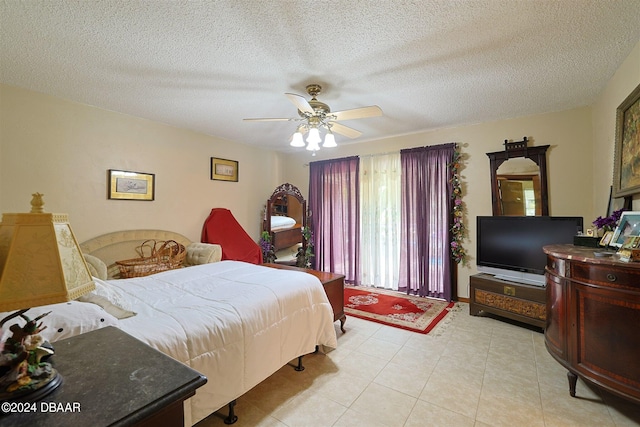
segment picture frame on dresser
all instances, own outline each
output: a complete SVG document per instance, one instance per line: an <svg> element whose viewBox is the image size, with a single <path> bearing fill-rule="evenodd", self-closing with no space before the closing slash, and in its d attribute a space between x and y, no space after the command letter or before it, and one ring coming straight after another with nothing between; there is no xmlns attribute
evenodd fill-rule
<svg viewBox="0 0 640 427"><path fill-rule="evenodd" d="M614 231L609 230L611 231L606 231L602 237L599 243L600 246L605 247L609 246L611 242L614 232Z"/></svg>
<svg viewBox="0 0 640 427"><path fill-rule="evenodd" d="M608 206L606 217L610 216L616 211L621 209L624 211L628 211L632 210L632 196L627 196L616 198L613 197L613 186L610 186L610 190Z"/></svg>
<svg viewBox="0 0 640 427"><path fill-rule="evenodd" d="M622 213L621 217L610 241L610 245L620 248L628 237L635 236L640 236L640 212L636 211L628 211Z"/></svg>
<svg viewBox="0 0 640 427"><path fill-rule="evenodd" d="M615 198L640 193L640 174L635 173L635 170L640 167L640 85L638 85L624 101L620 105L616 111L615 151L614 162L613 195Z"/></svg>

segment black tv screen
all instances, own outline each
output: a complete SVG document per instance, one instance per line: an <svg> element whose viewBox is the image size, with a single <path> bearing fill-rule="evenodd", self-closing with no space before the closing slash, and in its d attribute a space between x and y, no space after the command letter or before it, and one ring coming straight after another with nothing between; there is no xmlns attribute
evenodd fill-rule
<svg viewBox="0 0 640 427"><path fill-rule="evenodd" d="M574 236L582 232L583 218L577 217L529 216L525 217L507 216L477 216L477 265L482 266L543 275L546 263L546 256L542 250L543 246L553 244L572 244Z"/></svg>

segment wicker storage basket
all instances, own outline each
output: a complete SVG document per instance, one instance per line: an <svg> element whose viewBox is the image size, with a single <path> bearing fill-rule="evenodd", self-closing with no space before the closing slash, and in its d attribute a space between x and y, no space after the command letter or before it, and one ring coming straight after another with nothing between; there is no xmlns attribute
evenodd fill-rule
<svg viewBox="0 0 640 427"><path fill-rule="evenodd" d="M186 255L186 249L184 245L180 244L173 240L163 241L147 240L135 249L140 256L136 258L119 261L116 261L120 271L120 277L124 278L141 277L156 273L181 267Z"/></svg>

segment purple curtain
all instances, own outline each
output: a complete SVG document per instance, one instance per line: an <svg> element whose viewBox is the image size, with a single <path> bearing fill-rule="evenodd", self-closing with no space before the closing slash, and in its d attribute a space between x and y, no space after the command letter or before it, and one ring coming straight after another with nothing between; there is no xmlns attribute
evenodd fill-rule
<svg viewBox="0 0 640 427"><path fill-rule="evenodd" d="M455 143L401 150L402 179L401 220L401 245L399 289L410 294L440 298L451 301L452 295L450 243L450 229L452 214L452 193L450 165L454 156Z"/></svg>
<svg viewBox="0 0 640 427"><path fill-rule="evenodd" d="M311 213L311 218L315 256L313 262L317 270L344 274L346 283L360 284L359 269L359 238L360 234L359 211L359 157L351 157L341 159L329 160L310 163L309 209Z"/></svg>

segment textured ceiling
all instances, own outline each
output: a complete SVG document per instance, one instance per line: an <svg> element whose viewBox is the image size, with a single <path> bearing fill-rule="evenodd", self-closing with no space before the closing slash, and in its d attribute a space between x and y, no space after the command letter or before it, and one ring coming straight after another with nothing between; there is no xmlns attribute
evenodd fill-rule
<svg viewBox="0 0 640 427"><path fill-rule="evenodd" d="M338 144L358 142L433 129L573 108L591 104L640 38L640 0L494 0L460 1L433 0L241 1L116 1L0 0L0 82L228 139L285 151L296 123L285 122L243 122L248 117L296 117L296 109L283 94L287 91L304 95L307 83L321 83L324 91L317 97L334 111L373 105L380 105L385 116L341 122L363 132L361 137L352 141L338 135Z"/></svg>

